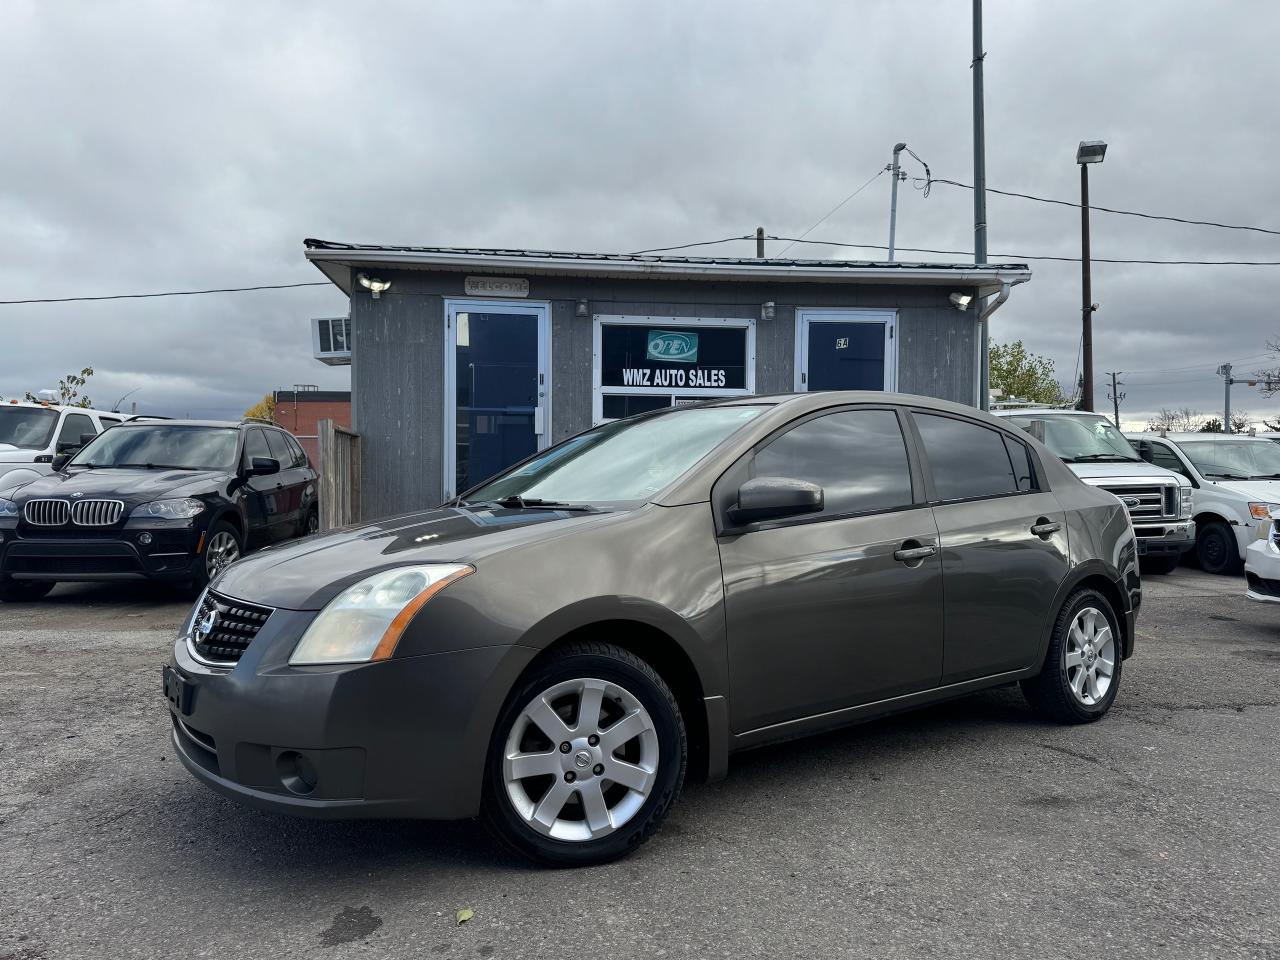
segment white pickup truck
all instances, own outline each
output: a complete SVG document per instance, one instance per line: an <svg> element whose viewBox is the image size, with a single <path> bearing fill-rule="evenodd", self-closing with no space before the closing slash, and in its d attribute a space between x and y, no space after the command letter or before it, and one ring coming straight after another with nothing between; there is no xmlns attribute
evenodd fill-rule
<svg viewBox="0 0 1280 960"><path fill-rule="evenodd" d="M56 455L75 451L89 438L122 421L126 417L118 413L38 402L0 401L0 493L52 472L52 461Z"/></svg>
<svg viewBox="0 0 1280 960"><path fill-rule="evenodd" d="M1185 477L1146 461L1106 417L1092 412L1056 409L999 409L991 411L1034 434L1084 482L1104 489L1118 497L1127 508L1134 527L1142 568L1146 573L1165 574L1176 568L1183 554L1196 546L1196 526L1192 518L1192 485Z"/></svg>

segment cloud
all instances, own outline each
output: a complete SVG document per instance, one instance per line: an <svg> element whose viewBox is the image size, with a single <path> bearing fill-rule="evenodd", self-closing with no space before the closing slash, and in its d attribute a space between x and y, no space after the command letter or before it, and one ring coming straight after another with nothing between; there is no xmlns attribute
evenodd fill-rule
<svg viewBox="0 0 1280 960"><path fill-rule="evenodd" d="M337 3L10 3L0 49L5 149L0 155L0 284L6 299L312 280L320 276L302 260L301 238L622 251L753 232L796 236L885 163L895 141L904 140L942 176L971 183L969 4L804 2L380 4L359 10ZM991 186L1072 200L1078 195L1077 140L1101 138L1112 144L1105 163L1091 172L1095 204L1263 225L1280 196L1269 166L1277 139L1268 99L1280 72L1271 49L1280 10L1266 3L1053 4L986 4L988 181ZM271 389L303 381L340 389L348 376L311 359L307 318L345 310L341 294L323 288L151 301L0 307L0 395L46 386L87 363L99 369L90 395L109 401L135 387L141 409L231 416ZM1213 371L1222 360L1264 354L1280 289L1280 269L1094 265L1096 371L1126 370L1126 418L1171 405L1216 410L1223 390ZM1077 363L1080 301L1078 264L1033 262L1034 276L996 317L993 334L1052 357L1068 381ZM1280 239L1093 214L1095 256L1280 260ZM1078 255L1079 212L991 195L987 204L991 253ZM898 244L964 250L972 245L972 195L939 184L927 199L909 189L900 196ZM813 233L816 238L879 244L887 239L888 179L884 176ZM1238 386L1235 405L1259 412L1280 408Z"/></svg>

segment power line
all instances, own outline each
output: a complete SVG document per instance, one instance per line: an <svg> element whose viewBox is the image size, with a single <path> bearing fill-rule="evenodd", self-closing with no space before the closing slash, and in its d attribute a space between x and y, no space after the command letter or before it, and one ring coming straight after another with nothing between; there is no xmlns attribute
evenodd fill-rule
<svg viewBox="0 0 1280 960"><path fill-rule="evenodd" d="M629 256L637 256L645 254L664 252L702 246L714 245L733 241L754 239L754 235L744 235L725 238L718 240L696 242L664 247L646 249L627 254Z"/></svg>
<svg viewBox="0 0 1280 960"><path fill-rule="evenodd" d="M327 281L261 285L244 287L170 291L163 292L44 298L0 301L0 305L12 305L138 299L240 292L322 286L330 286Z"/></svg>
<svg viewBox="0 0 1280 960"><path fill-rule="evenodd" d="M1255 232L1280 237L1280 230L1248 225L1240 225L1162 215L1112 208L1090 204L1089 210L1154 220L1240 231ZM1079 209L1081 204L1070 201L1040 197L1035 195L986 187L986 192L1012 197L1026 199L1042 203ZM975 189L970 185L952 180L934 178L928 184L940 183L970 190Z"/></svg>
<svg viewBox="0 0 1280 960"><path fill-rule="evenodd" d="M1204 362L1169 368L1147 368L1124 371L1129 374L1176 372L1201 368L1205 366ZM1269 352L1237 358L1232 358L1224 362L1234 363L1264 359L1271 356Z"/></svg>
<svg viewBox="0 0 1280 960"><path fill-rule="evenodd" d="M809 228L801 234L800 238L793 240L775 256L779 258L798 242L803 242L805 237L856 196L879 177L887 171L882 168L825 214ZM786 241L787 238L772 238ZM926 175L929 169L925 164ZM912 153L913 157L917 155Z"/></svg>

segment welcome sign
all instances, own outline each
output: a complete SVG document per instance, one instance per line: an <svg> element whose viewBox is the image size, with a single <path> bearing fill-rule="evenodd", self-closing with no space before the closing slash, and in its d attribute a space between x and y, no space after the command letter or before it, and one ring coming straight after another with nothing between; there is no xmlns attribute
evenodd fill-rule
<svg viewBox="0 0 1280 960"><path fill-rule="evenodd" d="M646 359L690 363L696 363L698 356L698 332L681 332L665 330L649 330L647 337Z"/></svg>

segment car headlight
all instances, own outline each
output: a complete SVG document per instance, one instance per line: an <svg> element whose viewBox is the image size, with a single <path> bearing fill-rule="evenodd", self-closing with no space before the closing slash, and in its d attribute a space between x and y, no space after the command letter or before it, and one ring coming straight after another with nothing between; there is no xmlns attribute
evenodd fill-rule
<svg viewBox="0 0 1280 960"><path fill-rule="evenodd" d="M0 498L0 517L18 517L20 512L18 504L11 500Z"/></svg>
<svg viewBox="0 0 1280 960"><path fill-rule="evenodd" d="M1280 516L1280 504L1260 502L1250 502L1248 505L1251 517L1255 519L1270 520L1275 515Z"/></svg>
<svg viewBox="0 0 1280 960"><path fill-rule="evenodd" d="M203 605L208 592L207 586L201 593L189 613L185 621L180 636L185 637L191 637L195 627L195 619L199 611Z"/></svg>
<svg viewBox="0 0 1280 960"><path fill-rule="evenodd" d="M205 509L205 505L202 501L192 498L177 498L152 501L135 507L131 513L131 517L152 517L164 519L189 519L199 514Z"/></svg>
<svg viewBox="0 0 1280 960"><path fill-rule="evenodd" d="M474 567L464 564L438 564L434 563L392 568L366 578L347 588L327 605L310 624L289 659L290 665L307 665L369 662L389 658L412 617L425 603L451 583L474 572Z"/></svg>
<svg viewBox="0 0 1280 960"><path fill-rule="evenodd" d="M1180 487L1180 519L1190 519L1193 512L1193 488L1188 485Z"/></svg>

